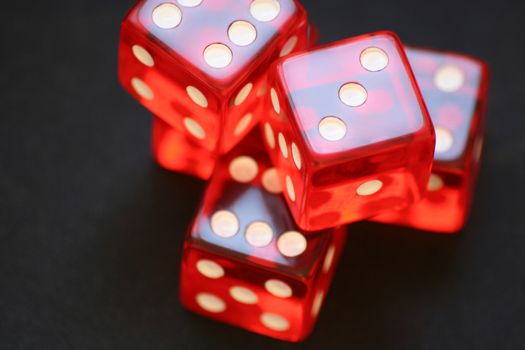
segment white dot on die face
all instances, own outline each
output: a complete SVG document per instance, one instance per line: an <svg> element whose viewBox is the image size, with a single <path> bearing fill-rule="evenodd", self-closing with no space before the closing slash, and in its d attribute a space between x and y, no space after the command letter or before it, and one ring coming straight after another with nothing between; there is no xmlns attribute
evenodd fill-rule
<svg viewBox="0 0 525 350"><path fill-rule="evenodd" d="M257 176L259 169L257 163L253 158L246 156L241 156L234 159L230 164L229 168L229 172L232 178L236 181L242 183L246 183L250 182Z"/></svg>
<svg viewBox="0 0 525 350"><path fill-rule="evenodd" d="M299 150L297 146L294 142L292 142L291 147L292 152L292 156L294 163L299 171L302 167L302 161L301 156Z"/></svg>
<svg viewBox="0 0 525 350"><path fill-rule="evenodd" d="M347 106L356 107L363 105L366 101L368 97L368 94L365 88L361 85L357 83L347 83L342 86L339 91L339 97L342 102Z"/></svg>
<svg viewBox="0 0 525 350"><path fill-rule="evenodd" d="M278 249L284 256L291 257L296 257L302 254L306 250L307 246L307 242L305 237L301 233L294 231L288 231L280 236L277 243Z"/></svg>
<svg viewBox="0 0 525 350"><path fill-rule="evenodd" d="M217 263L211 260L206 259L202 259L197 262L196 267L197 269L202 275L211 279L216 279L220 278L224 276L224 269Z"/></svg>
<svg viewBox="0 0 525 350"><path fill-rule="evenodd" d="M374 194L378 192L383 186L383 185L382 181L378 180L372 180L364 183L359 186L356 191L358 195L363 196L369 196Z"/></svg>
<svg viewBox="0 0 525 350"><path fill-rule="evenodd" d="M432 173L430 176L427 186L427 190L430 192L437 191L441 189L444 185L444 181L443 181L442 177L436 174Z"/></svg>
<svg viewBox="0 0 525 350"><path fill-rule="evenodd" d="M131 84L136 93L141 97L145 99L149 100L153 99L154 95L152 90L151 89L145 82L138 78L134 77L131 81Z"/></svg>
<svg viewBox="0 0 525 350"><path fill-rule="evenodd" d="M322 303L324 298L324 294L323 291L319 291L316 295L313 302L312 307L311 313L312 317L317 317L321 309Z"/></svg>
<svg viewBox="0 0 525 350"><path fill-rule="evenodd" d="M294 49L298 41L298 37L296 36L292 36L285 44L282 49L280 53L280 57L286 56L287 55L291 53Z"/></svg>
<svg viewBox="0 0 525 350"><path fill-rule="evenodd" d="M454 92L458 90L463 86L465 78L463 71L459 68L455 66L451 65L447 65L440 68L436 73L434 77L434 82L437 87L441 90L445 92Z"/></svg>
<svg viewBox="0 0 525 350"><path fill-rule="evenodd" d="M276 18L279 14L280 10L280 3L276 0L253 0L250 6L250 12L253 17L257 20L262 22L266 22L271 21Z"/></svg>
<svg viewBox="0 0 525 350"><path fill-rule="evenodd" d="M203 0L178 0L178 3L183 6L188 7L195 7L201 4Z"/></svg>
<svg viewBox="0 0 525 350"><path fill-rule="evenodd" d="M214 233L219 236L225 238L231 237L235 235L239 230L239 221L234 213L226 210L222 210L217 212L212 216L211 221L211 228Z"/></svg>
<svg viewBox="0 0 525 350"><path fill-rule="evenodd" d="M201 107L206 108L208 107L208 102L206 97L200 90L193 86L186 86L186 91L191 100Z"/></svg>
<svg viewBox="0 0 525 350"><path fill-rule="evenodd" d="M265 137L267 142L269 146L273 149L275 148L275 139L273 130L270 124L269 123L265 123L264 130L265 128Z"/></svg>
<svg viewBox="0 0 525 350"><path fill-rule="evenodd" d="M278 136L278 140L279 146L282 156L286 159L287 159L289 154L288 151L286 140L283 134L279 132Z"/></svg>
<svg viewBox="0 0 525 350"><path fill-rule="evenodd" d="M360 58L360 62L363 68L369 71L373 72L377 72L382 70L387 67L389 61L388 56L381 48L371 47L366 49L361 53Z"/></svg>
<svg viewBox="0 0 525 350"><path fill-rule="evenodd" d="M237 95L234 101L234 105L237 106L241 105L247 98L249 95L253 87L253 83L249 83L243 87Z"/></svg>
<svg viewBox="0 0 525 350"><path fill-rule="evenodd" d="M267 223L260 221L249 224L247 228L245 234L246 239L249 244L255 247L264 247L268 245L272 241L273 237L273 231L271 227Z"/></svg>
<svg viewBox="0 0 525 350"><path fill-rule="evenodd" d="M226 305L224 301L220 298L212 294L208 293L200 293L196 295L196 301L199 306L203 309L209 312L214 313L218 313L222 312L226 310Z"/></svg>
<svg viewBox="0 0 525 350"><path fill-rule="evenodd" d="M160 5L153 10L152 18L154 23L159 27L163 29L171 29L177 27L181 23L182 19L182 13L180 9L175 5L171 3L165 3Z"/></svg>
<svg viewBox="0 0 525 350"><path fill-rule="evenodd" d="M282 298L288 298L292 296L293 292L291 287L286 283L280 280L275 279L271 279L265 282L265 289L271 294L277 297Z"/></svg>
<svg viewBox="0 0 525 350"><path fill-rule="evenodd" d="M231 41L235 44L239 46L245 46L249 45L255 41L257 36L257 32L255 27L250 23L246 21L236 21L232 23L228 29L228 35Z"/></svg>
<svg viewBox="0 0 525 350"><path fill-rule="evenodd" d="M329 271L333 263L335 255L335 245L334 247L333 245L329 247L323 263L323 272L326 273Z"/></svg>
<svg viewBox="0 0 525 350"><path fill-rule="evenodd" d="M345 123L339 118L330 116L331 117L326 117L321 120L318 127L320 135L327 141L338 141L342 139L346 135L347 131L347 127Z"/></svg>
<svg viewBox="0 0 525 350"><path fill-rule="evenodd" d="M153 67L154 65L154 60L150 53L144 48L142 46L138 45L133 45L132 50L133 53L137 60L148 67Z"/></svg>
<svg viewBox="0 0 525 350"><path fill-rule="evenodd" d="M256 304L258 300L257 296L254 292L247 288L238 286L233 286L229 291L232 298L240 303L252 305L250 304Z"/></svg>
<svg viewBox="0 0 525 350"><path fill-rule="evenodd" d="M241 119L236 126L234 130L234 135L237 136L241 135L248 127L252 121L253 117L252 113L249 113L244 116Z"/></svg>
<svg viewBox="0 0 525 350"><path fill-rule="evenodd" d="M194 120L194 119L187 117L183 119L183 122L185 127L190 134L197 138L201 140L205 138L206 134L204 130L199 123Z"/></svg>
<svg viewBox="0 0 525 350"><path fill-rule="evenodd" d="M439 153L443 153L451 149L454 142L454 139L452 134L448 129L441 127L436 127L435 129L436 135L436 139L435 152L439 154Z"/></svg>
<svg viewBox="0 0 525 350"><path fill-rule="evenodd" d="M286 185L287 193L289 197L292 202L295 202L296 199L295 190L293 183L290 177L288 176L286 176L285 181Z"/></svg>
<svg viewBox="0 0 525 350"><path fill-rule="evenodd" d="M280 183L278 179L278 173L276 169L274 168L270 168L263 173L262 178L262 184L265 189L266 190L271 193L276 194L280 193L282 192L282 188Z"/></svg>
<svg viewBox="0 0 525 350"><path fill-rule="evenodd" d="M270 93L271 97L271 101L275 112L278 114L280 114L281 109L279 99L277 95L276 90L273 88L271 88Z"/></svg>
<svg viewBox="0 0 525 350"><path fill-rule="evenodd" d="M228 66L231 62L233 58L233 54L229 47L224 44L218 43L208 45L204 51L204 60L210 67L215 68L224 68Z"/></svg>
<svg viewBox="0 0 525 350"><path fill-rule="evenodd" d="M272 330L277 331L285 331L289 329L290 328L290 324L288 320L287 320L283 317L276 314L270 313L263 313L261 316L261 321L263 325Z"/></svg>

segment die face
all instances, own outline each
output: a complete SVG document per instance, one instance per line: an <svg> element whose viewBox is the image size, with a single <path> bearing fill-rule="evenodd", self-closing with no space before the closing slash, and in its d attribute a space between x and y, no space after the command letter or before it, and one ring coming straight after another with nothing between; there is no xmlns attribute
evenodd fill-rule
<svg viewBox="0 0 525 350"><path fill-rule="evenodd" d="M297 224L305 230L316 230L365 219L386 211L403 208L419 200L425 190L432 163L434 148L434 133L432 124L398 39L390 33L379 33L359 37L291 57L278 62L270 74L270 96L264 125L267 145L273 162L279 169L288 204ZM358 101L359 96L366 97Z"/></svg>
<svg viewBox="0 0 525 350"><path fill-rule="evenodd" d="M242 260L256 261L258 265L278 270L282 273L308 278L314 274L318 263L318 257L327 244L328 236L327 232L304 233L295 223L281 194L282 188L279 183L277 170L271 166L263 148L258 146L262 144L259 136L252 133L242 145L248 145L238 152L232 152L220 159L221 164L215 170L198 213L191 236L194 244L226 249ZM251 235L258 238L250 239Z"/></svg>
<svg viewBox="0 0 525 350"><path fill-rule="evenodd" d="M345 233L343 228L307 233L299 231L287 209L274 170L271 166L257 134L252 133L247 139L220 161L205 193L201 207L186 237L181 277L181 300L186 307L200 314L268 336L290 341L298 341L304 339L312 329L329 286L335 266L344 245Z"/></svg>
<svg viewBox="0 0 525 350"><path fill-rule="evenodd" d="M242 75L250 74L257 66L259 60L277 48L287 30L306 17L304 10L292 0L250 0L182 1L148 0L140 2L129 17L137 26L145 28L178 60L195 68L192 72L204 81L212 81L215 87L228 86ZM190 3L195 6L184 5Z"/></svg>
<svg viewBox="0 0 525 350"><path fill-rule="evenodd" d="M238 0L212 1L147 1L139 2L130 12L122 24L119 54L119 79L124 87L154 114L182 132L187 133L206 149L225 153L235 146L257 123L260 118L260 91L266 84L266 66L280 55L311 45L308 33L309 27L304 9L290 0L268 0L244 1ZM202 47L205 41L212 45L225 38L229 40L223 43L230 49L233 56L231 63L224 67L209 66L215 61L206 61ZM250 34L251 25L257 34L253 42L249 42ZM269 20L274 4L278 10L275 18ZM259 18L268 21L259 21L253 16L252 12ZM219 51L214 60L222 58ZM215 27L231 21L223 27ZM174 26L180 16L180 23Z"/></svg>
<svg viewBox="0 0 525 350"><path fill-rule="evenodd" d="M166 169L183 173L206 180L210 177L215 166L218 155L214 152L209 151L194 141L192 137L184 133L177 130L160 119L156 117L153 119L152 140L152 149L155 160L161 166Z"/></svg>
<svg viewBox="0 0 525 350"><path fill-rule="evenodd" d="M432 125L400 43L394 35L387 33L378 33L354 38L287 59L278 66L279 81L277 88L281 90L281 96L287 95L287 105L290 109L289 119L301 133L311 156L318 162L328 162L339 159L333 156L359 157L365 147L387 147L405 138L411 138L422 132L431 138L430 130Z"/></svg>
<svg viewBox="0 0 525 350"><path fill-rule="evenodd" d="M485 126L488 84L488 69L485 64L473 58L458 54L442 52L427 49L409 48L407 52L437 131L436 151L431 175L427 187L427 192L423 200L405 210L388 212L378 216L374 221L399 224L423 230L445 233L455 233L463 228L467 220L470 209L482 152Z"/></svg>
<svg viewBox="0 0 525 350"><path fill-rule="evenodd" d="M462 55L415 48L407 48L406 52L421 90L436 130L436 140L435 163L457 168L464 169L468 158L467 152L474 147L477 137L483 130L485 101L487 92L487 81L488 71L485 64L475 59Z"/></svg>

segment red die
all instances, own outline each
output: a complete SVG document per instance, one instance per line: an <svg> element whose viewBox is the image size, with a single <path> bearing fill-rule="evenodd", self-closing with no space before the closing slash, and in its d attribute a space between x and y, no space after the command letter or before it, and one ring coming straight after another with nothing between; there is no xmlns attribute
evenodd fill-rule
<svg viewBox="0 0 525 350"><path fill-rule="evenodd" d="M432 162L435 138L433 127L399 39L393 33L381 32L349 39L280 60L270 72L270 96L264 128L273 163L280 169L280 181L285 189L287 202L298 225L305 230L316 230L364 219L395 208L401 208L418 201L426 189Z"/></svg>
<svg viewBox="0 0 525 350"><path fill-rule="evenodd" d="M167 169L188 174L203 179L208 179L211 175L215 165L217 157L216 153L203 148L190 136L185 133L181 133L160 119L155 117L153 121L152 149L154 157L158 164Z"/></svg>
<svg viewBox="0 0 525 350"><path fill-rule="evenodd" d="M124 87L151 111L181 132L188 133L204 148L225 152L232 148L260 119L260 96L266 92L266 69L270 62L297 49L310 45L309 28L305 11L295 0L227 0L204 1L200 0L141 0L129 13L122 24L119 60L119 78Z"/></svg>
<svg viewBox="0 0 525 350"><path fill-rule="evenodd" d="M280 193L281 188L277 179L276 171L269 163L265 150L256 146L263 142L255 133L221 160L205 193L203 203L186 238L181 275L181 300L186 307L198 313L254 332L289 341L300 341L310 333L327 292L338 257L342 250L346 234L341 227L324 231L305 234L299 232Z"/></svg>
<svg viewBox="0 0 525 350"><path fill-rule="evenodd" d="M488 66L476 59L462 55L421 49L409 48L407 53L436 129L436 149L432 174L428 184L428 192L422 201L405 210L386 213L374 218L375 221L401 224L424 230L452 233L462 229L468 216L480 162L485 124L485 113L487 102L488 80Z"/></svg>

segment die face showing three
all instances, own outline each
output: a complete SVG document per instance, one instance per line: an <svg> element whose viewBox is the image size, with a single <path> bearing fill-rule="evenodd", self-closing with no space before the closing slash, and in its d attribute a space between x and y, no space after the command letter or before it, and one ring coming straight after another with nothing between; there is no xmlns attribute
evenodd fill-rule
<svg viewBox="0 0 525 350"><path fill-rule="evenodd" d="M205 193L203 201L185 241L181 278L181 299L184 305L195 312L259 333L289 341L298 341L305 338L312 329L331 280L333 271L345 240L345 230L340 227L319 232L305 233L296 226L283 199L275 168L271 167L259 135L251 133L248 138L220 161Z"/></svg>
<svg viewBox="0 0 525 350"><path fill-rule="evenodd" d="M228 151L247 134L260 118L260 98L265 93L267 65L280 56L310 45L309 27L304 9L293 0L224 0L216 1L182 0L142 0L132 9L122 24L119 60L119 77L124 87L152 112L181 132L189 134L204 148L222 153Z"/></svg>
<svg viewBox="0 0 525 350"><path fill-rule="evenodd" d="M416 202L425 190L431 167L435 142L432 124L402 47L396 36L388 32L380 32L350 39L286 58L278 62L270 74L270 96L264 125L267 143L273 162L281 171L281 181L284 185L288 204L298 225L306 230L315 230L368 218L391 208L400 208Z"/></svg>
<svg viewBox="0 0 525 350"><path fill-rule="evenodd" d="M467 220L482 153L485 126L488 84L488 68L483 62L463 55L416 48L408 48L407 53L436 129L436 149L432 173L427 187L428 191L423 200L406 210L387 212L373 219L380 222L399 224L429 231L452 233L459 231Z"/></svg>

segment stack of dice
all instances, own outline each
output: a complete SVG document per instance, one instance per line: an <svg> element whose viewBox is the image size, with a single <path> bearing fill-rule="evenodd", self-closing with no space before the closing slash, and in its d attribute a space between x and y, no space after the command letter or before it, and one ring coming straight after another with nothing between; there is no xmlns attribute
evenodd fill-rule
<svg viewBox="0 0 525 350"><path fill-rule="evenodd" d="M185 238L180 287L181 302L191 311L261 334L289 341L301 341L311 332L325 298L346 237L346 224L365 219L443 233L455 233L465 226L482 152L488 73L485 63L464 55L403 46L397 36L390 32L371 33L315 48L316 28L310 25L304 8L295 0L141 0L130 11L122 25L118 76L126 89L153 114L153 151L160 166L208 180L203 200Z"/></svg>

